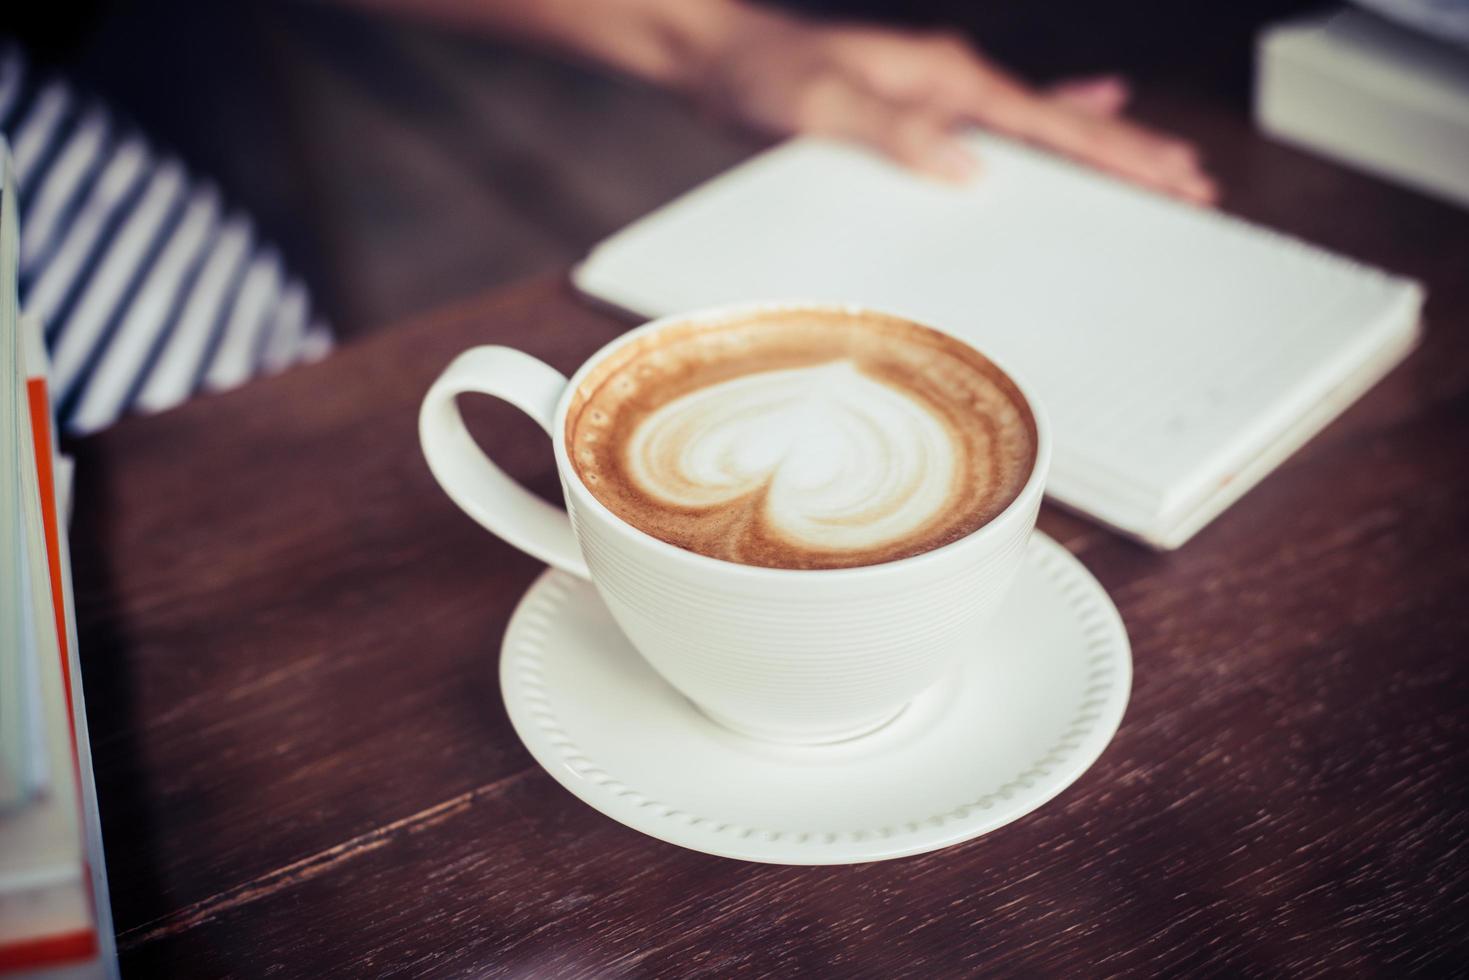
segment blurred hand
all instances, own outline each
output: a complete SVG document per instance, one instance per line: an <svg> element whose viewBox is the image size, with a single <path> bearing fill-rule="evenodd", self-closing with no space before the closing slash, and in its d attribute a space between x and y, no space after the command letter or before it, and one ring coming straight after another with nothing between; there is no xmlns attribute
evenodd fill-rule
<svg viewBox="0 0 1469 980"><path fill-rule="evenodd" d="M979 164L955 137L955 130L972 123L1054 150L1137 183L1195 203L1212 203L1217 193L1191 144L1147 129L1118 117L1130 94L1121 79L1105 78L1068 83L1046 92L1029 89L954 36L908 33L875 27L808 23L778 14L753 10L726 34L685 82L697 100L715 111L766 132L778 134L810 133L853 139L873 146L904 165L942 179L960 181L970 178Z"/></svg>

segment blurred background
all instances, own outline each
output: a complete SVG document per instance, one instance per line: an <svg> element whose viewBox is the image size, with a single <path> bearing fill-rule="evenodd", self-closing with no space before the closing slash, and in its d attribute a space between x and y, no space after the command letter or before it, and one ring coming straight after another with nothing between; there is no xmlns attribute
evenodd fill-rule
<svg viewBox="0 0 1469 980"><path fill-rule="evenodd" d="M600 238L762 147L763 140L698 114L669 93L534 52L328 4L257 0L205 4L186 0L96 1L61 5L24 4L6 13L6 30L20 39L40 69L58 68L138 123L158 144L218 181L230 199L249 210L311 285L317 303L344 340L510 280L563 269ZM1320 6L1294 0L1234 0L1228 3L1188 4L1159 0L964 3L952 0L783 3L813 16L959 28L991 57L1035 82L1125 67L1139 93L1138 112L1146 121L1151 107L1204 97L1248 115L1254 36L1265 23Z"/></svg>

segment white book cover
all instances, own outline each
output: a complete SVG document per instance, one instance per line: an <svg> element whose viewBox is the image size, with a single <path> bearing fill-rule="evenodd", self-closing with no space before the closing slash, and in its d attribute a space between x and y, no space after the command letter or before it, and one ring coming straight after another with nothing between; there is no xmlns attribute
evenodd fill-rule
<svg viewBox="0 0 1469 980"><path fill-rule="evenodd" d="M17 463L22 502L21 552L28 560L23 576L30 609L25 621L33 630L23 654L34 659L40 679L38 702L48 769L55 775L35 797L0 816L0 969L14 961L29 963L34 945L61 940L62 947L88 956L96 944L93 908L87 880L87 857L82 805L74 772L73 733L63 639L57 628L37 469L29 434ZM29 433L31 416L24 397L16 405L16 414Z"/></svg>
<svg viewBox="0 0 1469 980"><path fill-rule="evenodd" d="M959 335L1016 373L1036 392L1055 432L1051 499L1158 547L1178 547L1397 363L1416 341L1423 290L1416 284L1225 215L1175 202L1040 151L988 134L970 136L985 169L978 181L956 188L915 177L859 148L809 137L790 141L705 184L599 244L573 274L577 288L595 298L646 317L736 303L783 300L851 303L899 313Z"/></svg>
<svg viewBox="0 0 1469 980"><path fill-rule="evenodd" d="M24 395L24 365L20 363L16 273L18 257L18 234L13 181L9 180L9 153L0 139L0 468L0 561L7 563L0 573L0 813L24 804L44 787L45 761L39 709L39 675L34 666L35 633L32 618L20 462L22 453L29 443L19 408Z"/></svg>
<svg viewBox="0 0 1469 980"><path fill-rule="evenodd" d="M20 665L22 704L31 715L26 752L40 754L47 778L22 800L0 813L0 976L60 969L68 976L112 977L118 973L81 685L65 527L59 522L56 446L51 432L46 384L47 365L40 322L18 314L16 290L17 226L13 185L0 183L0 363L5 435L0 457L5 467L0 530L13 550L5 558L18 563L0 598L22 628L17 646L0 652ZM8 172L9 154L0 140L0 181ZM12 592L20 596L10 611Z"/></svg>

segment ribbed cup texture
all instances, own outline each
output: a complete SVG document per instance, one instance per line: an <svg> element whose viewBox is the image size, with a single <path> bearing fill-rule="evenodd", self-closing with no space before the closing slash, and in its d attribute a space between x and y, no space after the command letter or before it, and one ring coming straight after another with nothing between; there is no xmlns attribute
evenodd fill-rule
<svg viewBox="0 0 1469 980"><path fill-rule="evenodd" d="M948 548L856 574L820 571L773 573L709 560L696 562L614 524L615 519L567 495L573 523L593 579L614 618L640 653L666 680L700 706L746 732L780 740L813 742L838 738L891 715L922 690L946 676L961 654L982 653L982 626L1004 597L1020 566L1039 504L1039 490L986 528Z"/></svg>

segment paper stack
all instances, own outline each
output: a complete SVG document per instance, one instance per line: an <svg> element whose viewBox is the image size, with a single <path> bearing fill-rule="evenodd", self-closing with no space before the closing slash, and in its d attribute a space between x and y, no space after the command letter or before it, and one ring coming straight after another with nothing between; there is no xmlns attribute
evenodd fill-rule
<svg viewBox="0 0 1469 980"><path fill-rule="evenodd" d="M19 314L17 299L18 217L8 148L0 140L0 421L0 559L6 563L0 579L0 898L0 974L71 978L116 976L116 962L78 662L64 518L64 487L58 487L59 463L51 430L45 355L40 324Z"/></svg>
<svg viewBox="0 0 1469 980"><path fill-rule="evenodd" d="M1262 128L1273 136L1469 208L1469 26L1469 3L1411 4L1375 0L1373 5L1389 10L1399 7L1423 19L1416 30L1360 10L1344 8L1272 26L1261 34L1258 45L1255 115ZM1435 11L1441 14L1440 37L1433 34Z"/></svg>

